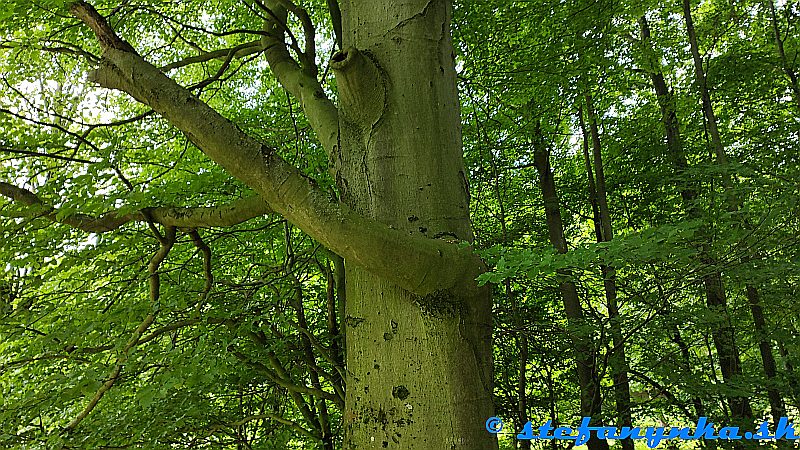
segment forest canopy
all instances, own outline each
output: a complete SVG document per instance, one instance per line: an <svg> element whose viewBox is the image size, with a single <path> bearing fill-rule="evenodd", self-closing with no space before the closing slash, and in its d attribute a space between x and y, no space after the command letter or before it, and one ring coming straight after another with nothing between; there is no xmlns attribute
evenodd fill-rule
<svg viewBox="0 0 800 450"><path fill-rule="evenodd" d="M527 422L574 426L584 417L609 426L686 426L705 416L717 424L755 431L763 420L797 419L800 406L800 220L800 2L781 0L620 1L314 0L124 1L9 0L0 7L0 448L445 449L569 448L568 441L531 442L514 438ZM504 432L491 435L483 424L492 415L506 422ZM672 442L678 448L712 447L713 441ZM746 449L758 443L734 440L719 446ZM626 450L645 445L628 439L611 444ZM608 450L608 441L592 438L589 450Z"/></svg>

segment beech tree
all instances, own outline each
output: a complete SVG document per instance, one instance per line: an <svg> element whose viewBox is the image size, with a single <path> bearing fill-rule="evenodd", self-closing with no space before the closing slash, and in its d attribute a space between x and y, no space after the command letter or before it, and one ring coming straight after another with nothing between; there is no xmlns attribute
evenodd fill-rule
<svg viewBox="0 0 800 450"><path fill-rule="evenodd" d="M609 427L694 426L701 418L745 432L778 429L783 417L796 421L800 396L797 276L800 272L798 54L800 47L800 3L793 1L442 0L234 0L204 1L11 0L0 3L0 431L1 448L514 449L569 447L569 442L519 439L518 431L590 422ZM669 442L679 448L754 448L767 442L743 439L734 441ZM589 449L632 448L643 443L592 438ZM501 431L486 424L491 415L505 422Z"/></svg>
<svg viewBox="0 0 800 450"><path fill-rule="evenodd" d="M346 348L343 424L345 448L491 448L497 440L482 425L492 413L491 308L489 289L474 282L484 266L467 245L472 241L466 176L461 154L460 115L450 31L451 5L445 1L328 2L325 22L330 24L337 49L329 61L317 55L319 26L305 8L285 0L230 5L249 16L236 17L223 10L208 10L197 21L186 20L185 11L198 5L143 5L132 9L80 2L46 5L53 10L36 18L50 21L48 26L70 29L76 39L54 48L43 42L39 50L80 55L91 64L87 83L123 93L146 107L138 117L158 114L212 162L253 191L253 196L201 208L186 208L182 205L131 210L104 210L100 215L58 208L57 201L6 179L1 186L3 195L53 221L92 233L115 232L134 221L146 223L161 244L149 263L151 308L122 348L108 376L74 417L43 426L63 426L63 437L76 430L123 374L127 363L156 320L160 307L160 266L185 232L205 258L206 294L212 289L215 264L197 229L235 224L269 213L277 214L343 260L346 303L340 325ZM300 107L327 160L327 170L335 183L336 195L282 157L280 149L221 114L205 100L207 89L228 77L236 61L252 54L263 54L267 64L260 76L273 77ZM166 43L148 39L154 19L176 30L171 39L200 47L181 33L201 31L207 35L231 38L233 46L167 62L147 55ZM53 126L76 146L72 154L54 153L51 157L74 163L87 147L95 149L89 135L96 125L85 124L82 130ZM321 400L343 401L327 382L311 387L291 386L276 362L270 372L295 395L306 394ZM177 68L219 60L215 74L190 84L171 74ZM323 86L320 61L335 75L335 91ZM299 399L297 407L317 410L312 401ZM319 423L321 436L332 449L331 439ZM244 43L235 39L243 35L258 38ZM241 30L225 22L245 22ZM124 184L130 174L117 173Z"/></svg>

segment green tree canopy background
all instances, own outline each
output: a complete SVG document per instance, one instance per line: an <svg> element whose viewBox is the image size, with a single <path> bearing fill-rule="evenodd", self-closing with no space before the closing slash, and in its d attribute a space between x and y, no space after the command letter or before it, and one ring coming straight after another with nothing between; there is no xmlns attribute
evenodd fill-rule
<svg viewBox="0 0 800 450"><path fill-rule="evenodd" d="M576 425L584 415L610 425L692 424L699 416L745 428L782 416L797 417L800 400L798 305L800 170L800 89L797 78L800 3L789 1L455 1L452 16L453 61L456 71L465 172L474 237L427 230L425 220L409 215L402 231L373 232L371 222L338 240L319 239L351 216L307 226L291 192L286 210L198 148L198 138L174 125L180 114L170 117L125 93L97 85L109 46L66 1L9 1L0 5L0 299L0 448L341 448L347 422L347 332L361 320L346 313L345 263L388 274L394 264L414 267L389 280L427 300L418 306L430 317L447 316L455 306L429 293L475 276L492 291L494 410L513 429L528 421ZM112 30L143 58L297 171L290 175L314 188L300 200L335 205L349 202L335 154L339 129L327 136L326 110L353 101L334 65L343 48L340 9L347 18L351 2L233 0L165 2L93 2ZM404 94L423 105L442 103L419 89ZM483 273L472 272L468 252L476 252L489 266ZM500 448L532 448L508 435L500 435ZM289 70L271 51L279 47L300 71ZM392 340L398 326L392 319L378 340ZM419 240L393 251L401 233ZM426 267L437 252L453 264ZM386 237L372 254L358 246ZM375 446L411 449L388 438ZM393 398L405 400L404 385L392 388ZM361 83L366 96L384 94ZM408 136L419 132L410 118ZM430 417L429 427L447 427ZM391 87L401 81L384 74Z"/></svg>

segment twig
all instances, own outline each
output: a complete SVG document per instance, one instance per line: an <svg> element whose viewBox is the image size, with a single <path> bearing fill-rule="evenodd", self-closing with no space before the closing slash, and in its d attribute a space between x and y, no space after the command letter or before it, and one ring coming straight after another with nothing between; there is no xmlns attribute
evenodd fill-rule
<svg viewBox="0 0 800 450"><path fill-rule="evenodd" d="M158 304L160 296L160 280L158 269L169 253L175 241L176 227L167 227L165 236L157 235L161 245L159 249L150 261L148 268L150 275L149 283L151 312L145 318L136 329L123 348L115 366L109 374L107 379L100 387L81 412L62 430L60 434L65 434L76 428L93 410L106 393L111 389L119 378L123 367L127 361L132 350L136 347L145 331L151 326L159 309Z"/></svg>

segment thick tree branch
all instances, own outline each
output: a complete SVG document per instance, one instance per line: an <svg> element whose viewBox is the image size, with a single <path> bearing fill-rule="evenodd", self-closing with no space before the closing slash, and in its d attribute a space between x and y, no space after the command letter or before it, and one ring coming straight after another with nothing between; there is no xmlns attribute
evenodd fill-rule
<svg viewBox="0 0 800 450"><path fill-rule="evenodd" d="M227 227L235 225L272 212L264 201L257 196L240 199L229 204L215 207L177 208L166 207L150 208L126 214L110 212L97 217L85 214L78 213L60 217L57 210L43 202L37 195L30 191L4 182L0 182L0 194L18 203L31 207L31 215L37 214L49 220L91 233L103 233L115 230L128 222L147 222L148 218L157 223L167 226L182 228Z"/></svg>
<svg viewBox="0 0 800 450"><path fill-rule="evenodd" d="M341 50L343 49L342 38L342 20L340 7L337 0L326 0L331 20L337 47Z"/></svg>
<svg viewBox="0 0 800 450"><path fill-rule="evenodd" d="M285 45L284 36L284 30L287 14L286 9L278 5L272 5L274 17L265 23L266 36L261 39L267 61L272 71L281 85L291 94L299 100L308 119L310 124L315 131L327 154L331 155L334 151L334 147L338 144L338 113L336 108L324 92L315 74L316 70L304 70L291 56Z"/></svg>
<svg viewBox="0 0 800 450"><path fill-rule="evenodd" d="M470 250L440 240L414 236L362 216L333 199L312 180L280 157L276 151L246 134L230 121L129 49L130 45L120 43L118 38L102 35L111 29L93 23L95 14L81 11L92 7L81 1L71 6L76 17L90 17L89 24L97 33L104 50L102 63L92 78L102 86L126 92L139 101L149 106L186 134L204 153L234 176L252 188L278 213L325 246L344 257L347 262L360 266L418 295L426 295L458 285L460 289L478 288L473 279L482 271L482 263ZM296 70L292 70L293 76L300 76ZM324 123L334 123L329 119Z"/></svg>
<svg viewBox="0 0 800 450"><path fill-rule="evenodd" d="M316 75L317 70L316 65L316 55L315 38L316 32L310 17L305 9L298 6L290 0L266 0L267 7L274 9L276 4L287 10L297 17L301 24L303 29L305 41L305 46L303 56L306 59L307 69L312 75Z"/></svg>
<svg viewBox="0 0 800 450"><path fill-rule="evenodd" d="M104 17L98 13L94 7L85 1L78 1L71 4L70 8L70 12L90 28L98 38L102 47L112 48L134 53L136 53L132 46L122 39L113 31Z"/></svg>

